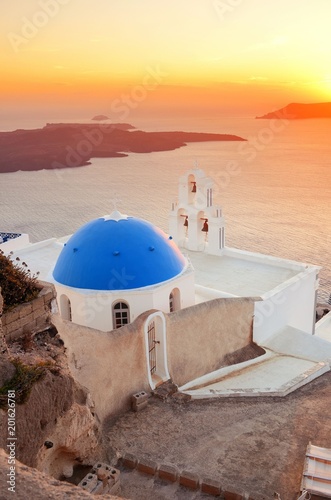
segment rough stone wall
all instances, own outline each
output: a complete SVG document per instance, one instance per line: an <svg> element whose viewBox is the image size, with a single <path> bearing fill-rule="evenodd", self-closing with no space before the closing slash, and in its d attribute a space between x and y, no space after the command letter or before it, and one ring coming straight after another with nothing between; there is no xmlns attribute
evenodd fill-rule
<svg viewBox="0 0 331 500"><path fill-rule="evenodd" d="M99 433L96 421L93 415L89 395L85 388L79 386L68 373L63 370L60 374L53 374L47 370L45 377L33 385L27 401L23 404L16 404L15 411L16 431L16 458L30 467L36 467L40 470L59 478L65 468L79 462L90 464L100 457L96 455L99 445ZM0 447L6 449L7 439L7 411L0 410ZM45 441L49 441L54 445L50 448L46 448Z"/></svg>
<svg viewBox="0 0 331 500"><path fill-rule="evenodd" d="M1 292L1 286L0 288L0 356L5 352L7 352L7 346L5 337L2 325L2 321L3 303L3 298Z"/></svg>
<svg viewBox="0 0 331 500"><path fill-rule="evenodd" d="M130 408L130 396L139 390L149 391L148 372L144 331L144 327L147 317L154 311L149 311L139 316L132 324L111 332L103 332L65 321L58 315L53 315L52 320L65 344L70 370L76 380L90 391L99 419L103 422L106 417L115 415ZM166 315L167 331L167 348L169 371L173 382L179 386L197 377L219 368L228 355L241 350L252 342L252 323L254 311L254 300L246 298L233 299L217 299Z"/></svg>
<svg viewBox="0 0 331 500"><path fill-rule="evenodd" d="M56 292L54 286L45 282L39 282L42 287L38 296L38 297L31 301L18 306L14 309L2 315L2 325L5 338L8 341L12 341L24 335L25 333L39 331L47 327L49 323L51 304L52 300L56 297Z"/></svg>
<svg viewBox="0 0 331 500"><path fill-rule="evenodd" d="M87 387L95 404L96 413L102 422L108 415L115 415L130 408L132 394L141 390L150 390L148 381L144 334L143 330L145 321L149 313L144 313L136 319L133 323L112 332L103 332L62 320L59 315L53 315L52 320L65 344L70 370L76 380L81 384Z"/></svg>
<svg viewBox="0 0 331 500"><path fill-rule="evenodd" d="M78 500L94 500L96 496L86 492L83 489L65 482L61 482L35 469L28 467L17 461L15 465L16 469L16 484L15 493L8 491L8 458L4 451L0 448L0 498L15 498L15 500L24 500L28 499L43 500L46 498L50 500L61 500L65 499ZM123 498L106 494L102 497L106 500L114 500Z"/></svg>
<svg viewBox="0 0 331 500"><path fill-rule="evenodd" d="M252 326L255 300L250 298L222 298L203 303L166 315L167 329L167 346L169 369L170 374L174 382L180 386L200 376L220 368L225 357L229 354L240 350L252 342Z"/></svg>

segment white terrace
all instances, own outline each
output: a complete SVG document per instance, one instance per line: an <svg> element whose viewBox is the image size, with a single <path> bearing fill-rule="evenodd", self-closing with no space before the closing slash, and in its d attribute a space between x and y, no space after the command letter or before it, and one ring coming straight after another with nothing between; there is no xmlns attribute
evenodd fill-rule
<svg viewBox="0 0 331 500"><path fill-rule="evenodd" d="M189 258L195 270L195 277L197 298L197 302L201 302L212 298L221 297L259 297L276 288L300 273L306 270L309 266L295 262L250 252L224 247L222 255L211 255L206 253L186 250L182 250Z"/></svg>

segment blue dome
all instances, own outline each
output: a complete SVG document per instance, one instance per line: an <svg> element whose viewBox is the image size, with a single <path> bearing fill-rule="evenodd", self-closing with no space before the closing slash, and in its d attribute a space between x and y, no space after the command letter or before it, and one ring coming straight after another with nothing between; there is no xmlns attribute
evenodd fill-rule
<svg viewBox="0 0 331 500"><path fill-rule="evenodd" d="M163 231L146 221L133 217L127 217L116 212L110 216L94 220L84 225L70 238L60 254L53 272L54 279L61 284L77 288L96 290L118 290L139 288L160 283L175 277L183 271L186 265L186 261L175 243Z"/></svg>

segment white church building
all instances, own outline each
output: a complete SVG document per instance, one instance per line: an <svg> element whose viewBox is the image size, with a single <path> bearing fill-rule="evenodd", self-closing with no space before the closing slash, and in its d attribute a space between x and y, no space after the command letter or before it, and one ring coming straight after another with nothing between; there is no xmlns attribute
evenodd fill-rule
<svg viewBox="0 0 331 500"><path fill-rule="evenodd" d="M111 215L94 220L81 227L64 245L53 271L53 281L56 286L61 314L64 319L68 319L78 324L105 331L113 330L131 322L146 310L155 309L167 312L193 305L195 301L194 290L194 271L189 261L184 257L171 237L148 222L134 217L124 215L114 211Z"/></svg>
<svg viewBox="0 0 331 500"><path fill-rule="evenodd" d="M198 168L187 171L179 180L178 199L171 204L168 235L150 222L117 211L89 222L81 227L71 236L30 244L26 235L3 233L0 247L6 253L13 252L27 263L32 272L40 271L40 278L55 284L59 314L64 322L107 333L134 327L144 317L143 324L148 382L151 388L172 377L182 390L194 397L210 397L226 395L273 394L280 390L283 394L304 383L330 369L328 361L331 356L331 329L325 328L326 321L323 317L323 338L318 336L315 317L319 267L256 253L226 247L225 222L221 209L213 200L214 181ZM245 338L266 350L263 356L233 366L218 366L216 357L230 336L241 335L243 327L236 324L231 331L231 322L236 323L234 304L240 317L241 304L251 302L249 317L242 318L246 329ZM199 341L197 350L210 349L204 365L184 375L176 364L173 343L185 341L186 324L191 336L183 355L187 357L187 363L200 365L196 352L189 358L190 346L194 341L194 323ZM150 334L153 317L159 326L155 337L151 341ZM215 345L206 346L211 322L214 329L211 338ZM240 346L234 343L230 349L238 350ZM154 350L154 365L149 353ZM245 369L246 376L237 375Z"/></svg>

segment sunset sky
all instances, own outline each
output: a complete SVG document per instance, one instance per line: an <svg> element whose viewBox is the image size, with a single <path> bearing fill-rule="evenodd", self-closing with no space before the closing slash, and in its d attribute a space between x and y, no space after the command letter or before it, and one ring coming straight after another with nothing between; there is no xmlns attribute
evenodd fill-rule
<svg viewBox="0 0 331 500"><path fill-rule="evenodd" d="M331 101L331 39L330 32L331 0L192 0L32 0L12 0L1 4L1 23L0 56L2 71L0 82L2 114L21 114L32 112L49 116L53 111L70 116L88 116L92 113L117 113L128 95L129 106L142 112L187 112L200 109L231 112L262 113L294 101L305 102Z"/></svg>

